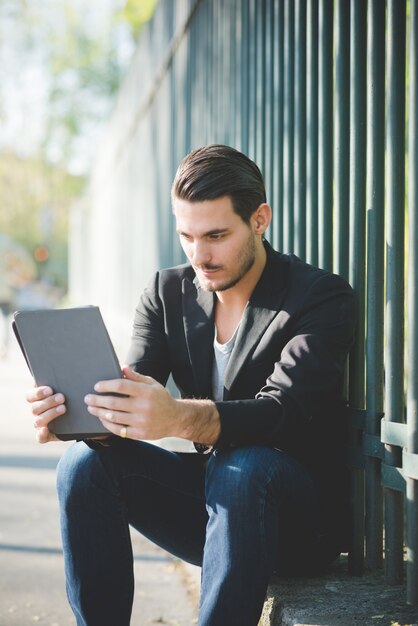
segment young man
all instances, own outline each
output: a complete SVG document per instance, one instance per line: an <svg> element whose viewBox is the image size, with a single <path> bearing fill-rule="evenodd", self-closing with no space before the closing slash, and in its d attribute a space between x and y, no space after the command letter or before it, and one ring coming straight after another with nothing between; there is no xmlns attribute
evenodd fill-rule
<svg viewBox="0 0 418 626"><path fill-rule="evenodd" d="M353 292L344 280L273 250L263 237L272 217L260 171L250 159L230 147L214 145L191 152L180 164L171 192L178 234L189 264L157 272L137 307L130 350L123 380L99 381L95 393L85 399L91 413L97 416L112 434L107 441L76 442L63 456L58 469L58 489L69 601L80 626L128 626L133 596L132 554L128 528L129 524L162 547L188 562L203 565L199 626L257 626L271 573L291 573L323 567L337 556L342 547L342 507L346 497L343 448L344 440L343 404L341 394L345 362L354 334ZM40 443L52 439L47 423L65 410L64 398L49 388L37 388L29 393ZM142 442L175 435L194 442L200 454L179 454ZM175 400L164 387L170 372L182 396ZM127 397L106 396L115 391Z"/></svg>

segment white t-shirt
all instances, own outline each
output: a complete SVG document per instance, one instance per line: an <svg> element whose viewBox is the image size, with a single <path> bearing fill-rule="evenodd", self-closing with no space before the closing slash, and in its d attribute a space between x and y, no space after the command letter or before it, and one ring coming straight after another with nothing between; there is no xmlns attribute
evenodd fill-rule
<svg viewBox="0 0 418 626"><path fill-rule="evenodd" d="M212 383L213 399L216 401L223 401L225 372L233 349L240 323L238 324L231 338L226 343L222 344L217 341L216 332L215 328L214 349L214 356L212 376Z"/></svg>

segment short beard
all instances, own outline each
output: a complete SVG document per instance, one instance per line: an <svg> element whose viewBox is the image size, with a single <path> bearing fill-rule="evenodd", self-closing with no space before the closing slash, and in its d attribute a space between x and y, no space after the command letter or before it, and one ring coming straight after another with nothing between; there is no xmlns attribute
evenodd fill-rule
<svg viewBox="0 0 418 626"><path fill-rule="evenodd" d="M255 262L255 239L252 233L251 233L248 239L248 243L243 249L238 259L240 267L236 275L234 276L228 281L216 287L206 287L199 282L204 290L210 292L220 292L228 290L236 286L239 282L252 268Z"/></svg>

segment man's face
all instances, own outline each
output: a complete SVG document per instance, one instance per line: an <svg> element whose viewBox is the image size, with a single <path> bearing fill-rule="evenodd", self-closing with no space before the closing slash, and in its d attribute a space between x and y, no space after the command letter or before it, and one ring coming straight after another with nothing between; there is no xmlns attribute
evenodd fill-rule
<svg viewBox="0 0 418 626"><path fill-rule="evenodd" d="M218 199L199 202L191 202L175 198L173 207L176 220L177 231L184 251L195 271L201 287L208 291L222 291L232 288L244 277L254 264L256 252L256 237L250 225L246 224L238 214L234 212L231 200L227 195Z"/></svg>

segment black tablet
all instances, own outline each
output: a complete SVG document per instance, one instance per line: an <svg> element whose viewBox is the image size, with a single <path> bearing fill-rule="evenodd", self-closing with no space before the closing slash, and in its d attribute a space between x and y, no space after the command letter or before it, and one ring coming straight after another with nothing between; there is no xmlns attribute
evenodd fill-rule
<svg viewBox="0 0 418 626"><path fill-rule="evenodd" d="M49 385L55 393L60 392L65 395L67 411L49 423L49 429L60 439L64 440L93 438L110 432L102 425L99 419L89 413L84 402L84 396L89 393L95 393L94 386L97 381L123 377L117 357L98 307L94 306L61 309L26 310L18 311L14 314L13 328L30 370L37 386Z"/></svg>

